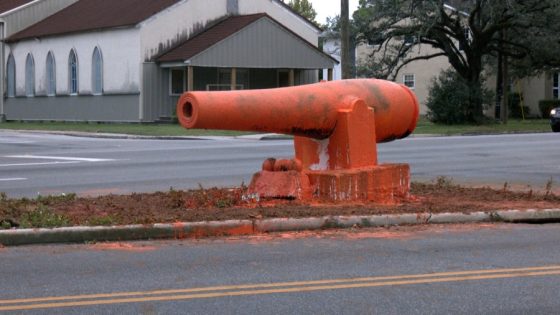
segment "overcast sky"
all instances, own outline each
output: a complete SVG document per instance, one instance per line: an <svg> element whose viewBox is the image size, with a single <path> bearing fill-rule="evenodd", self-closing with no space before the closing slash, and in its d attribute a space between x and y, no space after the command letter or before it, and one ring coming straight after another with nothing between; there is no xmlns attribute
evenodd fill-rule
<svg viewBox="0 0 560 315"><path fill-rule="evenodd" d="M314 8L317 12L317 16L316 20L321 24L325 24L326 20L326 17L332 17L340 14L340 6L341 0L310 0ZM359 0L349 0L349 4L350 18L353 12L357 9Z"/></svg>

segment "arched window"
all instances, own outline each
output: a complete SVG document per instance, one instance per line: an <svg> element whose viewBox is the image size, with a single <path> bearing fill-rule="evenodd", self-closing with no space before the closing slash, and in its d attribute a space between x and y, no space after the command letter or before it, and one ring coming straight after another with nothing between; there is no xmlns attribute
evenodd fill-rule
<svg viewBox="0 0 560 315"><path fill-rule="evenodd" d="M46 66L47 94L48 96L52 96L56 95L56 68L54 56L50 51L47 56L46 62Z"/></svg>
<svg viewBox="0 0 560 315"><path fill-rule="evenodd" d="M26 96L34 96L35 92L35 69L34 60L31 54L28 54L26 59L25 78L25 86Z"/></svg>
<svg viewBox="0 0 560 315"><path fill-rule="evenodd" d="M69 94L74 95L78 94L78 60L76 54L74 50L71 50L69 57L68 65L69 71Z"/></svg>
<svg viewBox="0 0 560 315"><path fill-rule="evenodd" d="M16 95L16 67L15 60L12 54L10 54L8 58L7 65L7 96L10 97L15 97Z"/></svg>
<svg viewBox="0 0 560 315"><path fill-rule="evenodd" d="M94 95L101 95L103 92L103 62L101 53L100 48L96 47L93 52L92 61L92 91Z"/></svg>

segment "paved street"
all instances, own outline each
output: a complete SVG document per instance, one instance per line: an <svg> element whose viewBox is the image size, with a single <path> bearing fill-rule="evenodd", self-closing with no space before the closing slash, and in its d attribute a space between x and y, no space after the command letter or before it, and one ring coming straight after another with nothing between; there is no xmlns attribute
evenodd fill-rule
<svg viewBox="0 0 560 315"><path fill-rule="evenodd" d="M269 157L293 157L293 148L290 140L262 141L239 139L196 140L139 140L105 139L0 131L0 190L11 196L32 196L73 192L83 195L93 195L115 193L147 192L175 188L179 189L218 186L233 186L249 182L253 173L259 170L263 160ZM411 164L413 180L431 180L439 176L448 176L459 182L502 185L506 182L511 185L542 187L552 178L555 183L560 184L560 138L557 133L511 135L412 138L379 145L379 157L382 162L405 162Z"/></svg>
<svg viewBox="0 0 560 315"><path fill-rule="evenodd" d="M0 312L30 310L31 314L246 314L421 314L554 314L560 309L560 242L559 225L465 225L429 226L279 234L223 239L77 245L31 246L0 249L0 273L2 277L2 289L0 293Z"/></svg>

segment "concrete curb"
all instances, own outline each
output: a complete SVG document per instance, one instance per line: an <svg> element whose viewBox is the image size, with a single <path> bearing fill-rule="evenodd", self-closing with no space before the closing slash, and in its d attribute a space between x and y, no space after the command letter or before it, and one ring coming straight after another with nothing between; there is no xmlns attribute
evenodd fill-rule
<svg viewBox="0 0 560 315"><path fill-rule="evenodd" d="M440 213L436 214L424 213L391 215L351 216L329 216L314 218L284 218L203 222L141 225L133 225L102 227L71 227L47 229L24 229L4 230L0 231L0 244L7 246L54 243L77 243L101 241L125 241L155 239L176 239L250 235L262 233L328 229L333 228L372 227L381 227L403 225L461 223L492 222L521 223L553 222L560 221L560 209L529 210L517 210L463 213Z"/></svg>
<svg viewBox="0 0 560 315"><path fill-rule="evenodd" d="M106 133L85 132L75 131L60 131L38 130L22 130L2 129L0 124L0 131L34 134L45 134L65 136L76 137L99 138L100 139L112 139L145 140L210 140L233 139L253 140L257 141L262 140L287 140L294 138L291 136L279 134L255 134L235 136L160 136L140 135L128 134Z"/></svg>

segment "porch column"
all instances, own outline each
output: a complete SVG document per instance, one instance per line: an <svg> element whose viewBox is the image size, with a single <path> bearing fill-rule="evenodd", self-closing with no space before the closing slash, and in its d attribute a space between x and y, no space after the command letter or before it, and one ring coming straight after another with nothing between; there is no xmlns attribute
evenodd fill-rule
<svg viewBox="0 0 560 315"><path fill-rule="evenodd" d="M327 70L328 74L327 75L327 79L328 81L332 81L333 79L333 68L328 68Z"/></svg>
<svg viewBox="0 0 560 315"><path fill-rule="evenodd" d="M232 68L231 71L231 90L236 90L237 80L237 70L236 68Z"/></svg>
<svg viewBox="0 0 560 315"><path fill-rule="evenodd" d="M294 69L290 69L289 72L289 86L294 86L295 84L295 80Z"/></svg>
<svg viewBox="0 0 560 315"><path fill-rule="evenodd" d="M194 78L193 71L194 73L193 68L192 66L188 66L187 69L187 91L193 91L194 87L194 85L193 78Z"/></svg>

